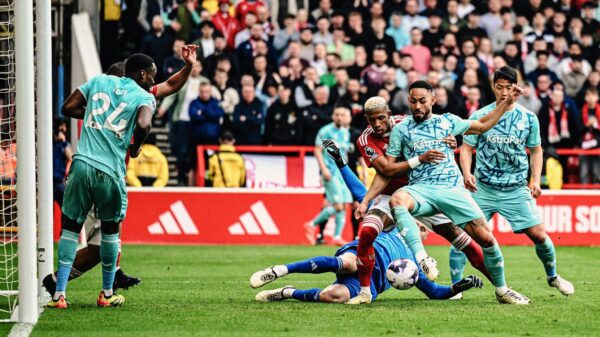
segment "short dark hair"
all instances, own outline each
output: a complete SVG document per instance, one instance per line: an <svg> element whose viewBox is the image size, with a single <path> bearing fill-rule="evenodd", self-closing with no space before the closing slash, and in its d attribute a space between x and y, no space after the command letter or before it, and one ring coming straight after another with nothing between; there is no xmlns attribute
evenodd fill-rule
<svg viewBox="0 0 600 337"><path fill-rule="evenodd" d="M130 56L125 62L125 74L134 74L142 70L147 70L151 68L154 62L152 58L145 54L137 53Z"/></svg>
<svg viewBox="0 0 600 337"><path fill-rule="evenodd" d="M224 141L231 141L235 140L234 135L229 131L227 130L223 132L219 138L219 140L223 142Z"/></svg>
<svg viewBox="0 0 600 337"><path fill-rule="evenodd" d="M550 54L549 53L547 50L538 50L540 51L536 51L536 57L538 57L542 55L546 55L544 56L549 57Z"/></svg>
<svg viewBox="0 0 600 337"><path fill-rule="evenodd" d="M512 84L516 84L517 82L517 74L516 70L508 66L504 66L494 72L493 79L493 83L495 83L499 80L502 79L506 80L510 83Z"/></svg>
<svg viewBox="0 0 600 337"><path fill-rule="evenodd" d="M409 85L408 92L410 95L411 90L416 89L425 89L433 95L434 95L434 89L432 85L426 81L422 80L418 80Z"/></svg>
<svg viewBox="0 0 600 337"><path fill-rule="evenodd" d="M125 74L125 62L121 61L122 62L117 62L113 64L107 69L106 74L119 77L123 77Z"/></svg>

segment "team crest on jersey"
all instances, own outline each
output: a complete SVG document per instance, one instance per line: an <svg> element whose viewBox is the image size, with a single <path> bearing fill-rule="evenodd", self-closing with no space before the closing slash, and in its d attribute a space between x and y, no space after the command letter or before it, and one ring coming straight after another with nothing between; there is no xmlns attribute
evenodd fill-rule
<svg viewBox="0 0 600 337"><path fill-rule="evenodd" d="M367 146L365 148L365 152L369 159L372 161L378 156L377 154L371 147Z"/></svg>
<svg viewBox="0 0 600 337"><path fill-rule="evenodd" d="M522 120L520 121L516 124L517 129L522 131L523 130L525 129L525 122Z"/></svg>

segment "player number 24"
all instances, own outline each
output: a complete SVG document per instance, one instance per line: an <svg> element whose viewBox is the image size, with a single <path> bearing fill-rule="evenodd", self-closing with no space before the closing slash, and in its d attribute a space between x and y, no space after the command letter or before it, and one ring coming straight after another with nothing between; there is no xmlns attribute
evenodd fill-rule
<svg viewBox="0 0 600 337"><path fill-rule="evenodd" d="M98 122L94 119L94 116L103 115L108 111L111 105L110 97L106 94L101 92L93 95L92 98L93 101L102 101L102 106L91 111L91 112L86 122L86 127L89 127L101 130L105 128L115 133L118 138L121 138L123 133L127 126L127 119L121 119L117 125L113 124L114 120L120 115L128 104L124 102L121 102L118 107L111 112L105 120L103 125Z"/></svg>

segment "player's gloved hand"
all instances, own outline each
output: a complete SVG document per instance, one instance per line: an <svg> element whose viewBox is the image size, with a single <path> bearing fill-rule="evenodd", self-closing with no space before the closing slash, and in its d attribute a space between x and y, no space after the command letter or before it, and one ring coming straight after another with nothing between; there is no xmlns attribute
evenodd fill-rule
<svg viewBox="0 0 600 337"><path fill-rule="evenodd" d="M443 141L452 149L456 149L457 147L457 142L456 138L452 135L448 135L450 136L443 138Z"/></svg>
<svg viewBox="0 0 600 337"><path fill-rule="evenodd" d="M472 192L474 192L478 191L477 187L476 186L476 177L473 175L469 173L464 175L464 180L465 188Z"/></svg>
<svg viewBox="0 0 600 337"><path fill-rule="evenodd" d="M425 153L419 156L419 161L422 163L432 163L436 164L440 162L445 159L445 154L442 152L438 150L430 150Z"/></svg>
<svg viewBox="0 0 600 337"><path fill-rule="evenodd" d="M128 148L129 148L130 157L133 158L137 158L141 152L141 146L139 147L134 144L130 144Z"/></svg>
<svg viewBox="0 0 600 337"><path fill-rule="evenodd" d="M483 286L483 281L478 277L473 275L469 275L456 283L452 285L452 289L455 294L466 291L472 288L482 288Z"/></svg>
<svg viewBox="0 0 600 337"><path fill-rule="evenodd" d="M326 140L323 140L322 144L325 149L327 153L335 162L338 168L341 168L346 165L345 161L342 157L341 152L334 140L328 139L324 139Z"/></svg>

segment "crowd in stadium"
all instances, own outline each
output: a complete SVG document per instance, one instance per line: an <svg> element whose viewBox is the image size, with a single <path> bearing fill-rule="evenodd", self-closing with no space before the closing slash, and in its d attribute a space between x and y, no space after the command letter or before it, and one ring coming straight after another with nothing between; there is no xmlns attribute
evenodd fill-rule
<svg viewBox="0 0 600 337"><path fill-rule="evenodd" d="M600 74L600 12L597 1L563 0L555 2L543 0L516 1L510 0L390 0L382 1L360 0L266 0L142 0L140 6L115 7L114 1L104 1L101 40L114 39L115 35L135 52L144 52L154 59L158 69L157 82L163 81L182 67L181 47L188 43L198 44L198 61L184 89L159 103L156 114L169 125L171 149L176 150L180 168L189 161L196 144L219 144L219 138L225 130L232 132L237 145L313 145L317 131L331 121L333 106L346 105L352 112L351 130L354 140L366 126L362 105L368 97L378 95L385 98L394 114L409 114L406 87L415 80L424 79L434 86L437 99L434 113L450 112L464 118L495 100L490 85L490 75L504 64L516 68L528 92L518 102L537 114L541 125L542 144L548 157L555 157L564 169L564 181L570 180L568 170L579 166L578 181L600 183L600 157L558 157L555 150L563 148L596 148L600 139L599 106ZM101 48L102 63L105 67L120 60L116 48Z"/></svg>

